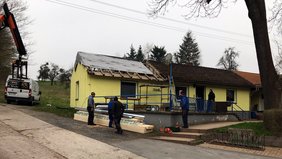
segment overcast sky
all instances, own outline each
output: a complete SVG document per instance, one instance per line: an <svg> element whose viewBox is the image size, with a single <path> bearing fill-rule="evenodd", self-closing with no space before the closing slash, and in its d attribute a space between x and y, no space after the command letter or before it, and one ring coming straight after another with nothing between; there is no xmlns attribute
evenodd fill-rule
<svg viewBox="0 0 282 159"><path fill-rule="evenodd" d="M223 9L217 18L193 18L189 20L185 20L182 15L186 12L176 5L169 7L167 12L164 17L154 18L142 13L147 13L149 8L147 4L149 0L78 0L28 0L28 16L33 20L33 24L27 29L31 32L31 41L34 43L31 48L33 52L29 60L29 76L36 79L40 65L46 62L52 62L66 69L72 68L78 51L116 56L122 57L125 53L128 53L131 43L137 51L139 44L144 48L149 44L160 46L164 46L169 53L174 53L178 50L184 36L189 30L192 32L201 52L201 66L211 67L215 68L225 49L229 47L235 47L240 54L237 60L239 64L239 70L259 73L258 69L252 33L251 23L247 15L247 9L243 0L239 0L236 4L230 3L227 9ZM272 1L267 1L272 4Z"/></svg>

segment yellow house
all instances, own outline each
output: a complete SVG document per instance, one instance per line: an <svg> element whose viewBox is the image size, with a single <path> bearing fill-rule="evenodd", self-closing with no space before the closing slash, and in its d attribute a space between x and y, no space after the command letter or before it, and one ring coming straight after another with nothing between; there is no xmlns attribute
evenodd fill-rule
<svg viewBox="0 0 282 159"><path fill-rule="evenodd" d="M251 110L254 111L264 111L264 100L263 95L261 82L260 78L260 74L256 73L245 72L239 71L235 71L236 75L237 74L248 81L253 84L254 87L252 88L251 93Z"/></svg>
<svg viewBox="0 0 282 159"><path fill-rule="evenodd" d="M87 107L87 98L93 90L96 94L95 101L97 103L107 103L110 97L114 96L118 96L121 100L121 101L127 105L129 109L133 109L134 105L141 104L141 102L148 102L148 98L144 99L145 97L141 99L140 92L142 95L145 91L148 94L155 89L152 87L148 88L148 85L153 85L162 84L166 79L157 73L152 70L148 69L142 62L127 60L122 58L104 55L96 54L91 54L82 52L78 52L76 58L75 65L71 79L71 94L70 105L74 107ZM153 97L150 99L154 99L157 97Z"/></svg>
<svg viewBox="0 0 282 159"><path fill-rule="evenodd" d="M87 107L87 98L92 91L96 92L95 103L107 103L112 96L118 96L128 109L138 109L144 106L150 106L157 109L166 110L169 106L171 94L177 97L179 90L184 90L190 99L190 109L198 110L196 107L200 105L200 98L204 103L207 99L209 90L212 89L216 96L215 100L219 103L228 101L228 103L233 103L228 108L229 110L246 111L250 111L250 91L253 86L252 84L243 78L231 71L217 69L204 67L197 67L188 65L172 64L172 72L174 84L173 83L174 89L169 89L169 82L170 66L165 64L152 61L148 61L144 63L111 56L78 52L75 63L71 80L71 94L70 105L74 107ZM176 106L179 104L175 103L172 105Z"/></svg>

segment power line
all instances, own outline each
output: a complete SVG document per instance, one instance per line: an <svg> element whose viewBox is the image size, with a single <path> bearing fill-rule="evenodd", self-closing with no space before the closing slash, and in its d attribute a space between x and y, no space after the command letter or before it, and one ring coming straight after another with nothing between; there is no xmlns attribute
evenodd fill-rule
<svg viewBox="0 0 282 159"><path fill-rule="evenodd" d="M248 37L248 38L252 38L253 37L249 35L236 32L230 31L214 28L201 25L191 23L182 21L181 20L177 20L170 18L169 18L162 16L158 16L158 18L174 22L183 24L188 25L189 25L200 28L211 30L219 32L241 36ZM113 4L99 1L97 0L87 0L90 1L102 4L108 6L114 7L120 9L121 9L132 12L144 15L149 15L145 12L144 12L128 8Z"/></svg>
<svg viewBox="0 0 282 159"><path fill-rule="evenodd" d="M187 32L187 29L180 28L176 27L168 26L170 25L165 25L153 22L146 21L141 19L138 19L130 17L112 13L100 10L87 7L59 0L46 0L46 1L57 4L73 8L81 10L104 15L121 19L138 23L149 25L161 28L172 30L180 32ZM212 38L234 42L241 43L247 45L253 45L253 43L246 41L235 39L225 37L212 34L203 33L199 32L194 32L197 33L195 34L203 37Z"/></svg>

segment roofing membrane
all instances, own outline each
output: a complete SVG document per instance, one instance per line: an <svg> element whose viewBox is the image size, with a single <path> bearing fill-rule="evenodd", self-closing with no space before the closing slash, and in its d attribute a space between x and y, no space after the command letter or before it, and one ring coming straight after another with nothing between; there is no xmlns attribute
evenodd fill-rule
<svg viewBox="0 0 282 159"><path fill-rule="evenodd" d="M77 55L76 59L76 63L80 63L85 66L87 66L94 69L107 69L112 70L130 72L137 73L150 74L154 74L141 62L124 59L119 57L107 56L108 55L95 54L80 52L78 52Z"/></svg>

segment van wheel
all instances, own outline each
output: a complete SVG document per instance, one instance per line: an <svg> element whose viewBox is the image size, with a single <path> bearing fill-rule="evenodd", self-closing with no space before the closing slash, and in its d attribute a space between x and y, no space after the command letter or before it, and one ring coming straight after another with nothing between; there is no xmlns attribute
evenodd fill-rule
<svg viewBox="0 0 282 159"><path fill-rule="evenodd" d="M34 102L34 98L32 98L32 99L29 103L30 106L33 106Z"/></svg>
<svg viewBox="0 0 282 159"><path fill-rule="evenodd" d="M7 104L10 104L12 102L9 100L7 100Z"/></svg>

